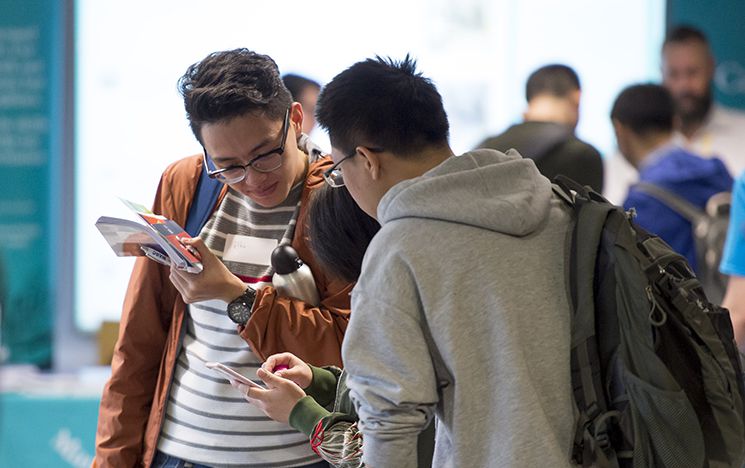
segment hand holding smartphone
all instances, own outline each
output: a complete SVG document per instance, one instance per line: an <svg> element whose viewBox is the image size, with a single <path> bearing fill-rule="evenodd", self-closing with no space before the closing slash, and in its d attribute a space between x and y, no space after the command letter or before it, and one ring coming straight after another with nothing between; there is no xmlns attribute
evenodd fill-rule
<svg viewBox="0 0 745 468"><path fill-rule="evenodd" d="M227 378L249 386L265 389L265 387L254 382L249 379L232 368L221 363L217 362L205 362L205 366L220 373Z"/></svg>

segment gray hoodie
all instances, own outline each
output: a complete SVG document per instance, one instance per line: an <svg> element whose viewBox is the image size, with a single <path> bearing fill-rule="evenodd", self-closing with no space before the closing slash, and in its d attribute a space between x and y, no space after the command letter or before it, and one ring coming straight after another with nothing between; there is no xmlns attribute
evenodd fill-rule
<svg viewBox="0 0 745 468"><path fill-rule="evenodd" d="M533 162L516 154L483 149L450 158L422 176L399 183L387 192L377 208L382 227L365 255L361 276L353 292L351 318L342 349L351 395L360 417L366 465L379 468L416 466L416 437L435 413L438 419L434 467L569 467L573 420L570 375L570 306L565 272L567 257L566 245L572 228L570 213L552 192L550 182L539 174Z"/></svg>

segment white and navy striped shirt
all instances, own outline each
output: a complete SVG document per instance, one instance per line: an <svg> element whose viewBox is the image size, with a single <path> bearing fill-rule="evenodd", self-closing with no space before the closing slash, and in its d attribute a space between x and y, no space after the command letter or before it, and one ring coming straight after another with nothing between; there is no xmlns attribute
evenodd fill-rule
<svg viewBox="0 0 745 468"><path fill-rule="evenodd" d="M275 422L247 402L224 377L204 365L205 361L222 362L254 380L261 362L237 332L235 324L226 316L226 303L217 299L193 304L188 309L187 329L175 370L158 446L159 451L185 460L211 466L276 467L292 467L308 465L321 460L311 450L306 436L285 424ZM219 207L200 233L207 246L225 263L229 270L254 287L270 284L273 271L268 264L247 263L223 258L227 244L232 236L246 236L268 240L270 244L291 241L303 184L293 187L286 201L275 208L263 208L231 188Z"/></svg>

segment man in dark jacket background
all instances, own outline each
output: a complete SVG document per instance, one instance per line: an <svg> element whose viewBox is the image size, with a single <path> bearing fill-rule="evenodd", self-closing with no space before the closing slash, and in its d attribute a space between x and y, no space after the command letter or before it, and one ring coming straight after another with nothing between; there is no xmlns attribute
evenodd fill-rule
<svg viewBox="0 0 745 468"><path fill-rule="evenodd" d="M481 148L490 148L505 152L511 148L517 149L524 157L533 159L541 173L550 179L561 173L600 192L603 187L603 166L600 154L594 147L576 137L575 131L579 118L579 108L581 91L579 79L575 71L566 65L558 64L550 64L542 67L532 73L528 79L526 86L526 98L528 106L523 115L525 122L509 127L504 133L488 138L477 146Z"/></svg>

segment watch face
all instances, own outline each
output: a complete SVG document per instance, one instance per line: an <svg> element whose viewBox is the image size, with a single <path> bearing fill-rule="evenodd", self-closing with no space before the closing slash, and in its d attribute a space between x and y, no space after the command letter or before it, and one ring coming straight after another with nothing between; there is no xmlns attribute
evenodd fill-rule
<svg viewBox="0 0 745 468"><path fill-rule="evenodd" d="M233 302L228 305L227 312L228 317L234 322L241 325L245 324L248 320L250 316L251 311L251 307L242 302Z"/></svg>
<svg viewBox="0 0 745 468"><path fill-rule="evenodd" d="M227 309L227 315L235 323L242 325L246 323L250 317L254 301L257 293L249 286L242 295L228 304Z"/></svg>

